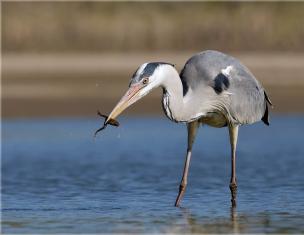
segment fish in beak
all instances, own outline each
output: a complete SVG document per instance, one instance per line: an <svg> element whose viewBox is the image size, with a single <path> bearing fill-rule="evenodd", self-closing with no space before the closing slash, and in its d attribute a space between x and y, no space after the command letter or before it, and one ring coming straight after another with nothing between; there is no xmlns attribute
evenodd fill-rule
<svg viewBox="0 0 304 235"><path fill-rule="evenodd" d="M106 121L108 118L108 116L100 113L100 111L98 111L97 114L105 119L104 123L102 127L95 131L94 137L96 137L97 133L101 131L106 128L106 127L109 123L110 125L118 127L120 125L119 122L113 119L109 119L107 123Z"/></svg>
<svg viewBox="0 0 304 235"><path fill-rule="evenodd" d="M96 138L97 133L105 129L108 124L114 126L118 127L119 126L119 122L115 120L116 117L128 107L145 95L145 94L140 92L145 86L145 85L141 83L137 83L130 86L130 87L126 93L121 99L112 111L109 116L102 114L98 111L98 113L97 114L105 119L103 126L96 131L94 135Z"/></svg>
<svg viewBox="0 0 304 235"><path fill-rule="evenodd" d="M128 107L137 101L145 95L140 92L145 86L145 85L141 83L137 83L130 86L130 87L124 96L123 96L107 118L105 123L107 124L111 120L115 120L116 117L120 114Z"/></svg>

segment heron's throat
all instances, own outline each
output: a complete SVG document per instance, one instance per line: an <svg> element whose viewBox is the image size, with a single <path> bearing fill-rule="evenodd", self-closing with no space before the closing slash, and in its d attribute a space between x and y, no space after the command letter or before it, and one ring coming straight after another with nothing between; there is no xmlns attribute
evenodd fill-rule
<svg viewBox="0 0 304 235"><path fill-rule="evenodd" d="M190 120L192 115L190 108L189 110L189 105L186 104L185 99L183 95L183 85L179 76L177 72L175 72L166 77L162 85L163 89L163 98L162 100L164 112L169 119L176 122L186 122Z"/></svg>

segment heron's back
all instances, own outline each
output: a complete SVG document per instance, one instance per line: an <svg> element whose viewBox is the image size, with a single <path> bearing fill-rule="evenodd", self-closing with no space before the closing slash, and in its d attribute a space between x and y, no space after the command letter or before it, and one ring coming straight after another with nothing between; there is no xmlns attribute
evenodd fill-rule
<svg viewBox="0 0 304 235"><path fill-rule="evenodd" d="M200 99L202 104L210 104L210 108L209 112L222 111L224 110L214 110L220 107L224 107L229 121L239 124L253 123L262 119L268 125L268 110L267 103L269 101L263 87L256 79L247 67L246 67L233 57L216 51L209 50L196 54L187 61L180 75L183 84L184 96L191 96Z"/></svg>

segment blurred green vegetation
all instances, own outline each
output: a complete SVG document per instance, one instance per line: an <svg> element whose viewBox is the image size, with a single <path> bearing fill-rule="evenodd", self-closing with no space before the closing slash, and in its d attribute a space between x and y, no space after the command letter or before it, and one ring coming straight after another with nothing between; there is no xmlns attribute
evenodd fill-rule
<svg viewBox="0 0 304 235"><path fill-rule="evenodd" d="M31 2L2 2L2 48L4 52L65 52L142 51L163 50L167 51L182 50L191 50L200 51L206 49L214 49L228 51L304 51L304 2L164 2Z"/></svg>

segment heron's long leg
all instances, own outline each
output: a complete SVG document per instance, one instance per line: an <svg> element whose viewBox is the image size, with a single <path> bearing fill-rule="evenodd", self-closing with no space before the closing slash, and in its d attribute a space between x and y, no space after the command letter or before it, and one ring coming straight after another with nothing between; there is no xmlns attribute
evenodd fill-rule
<svg viewBox="0 0 304 235"><path fill-rule="evenodd" d="M199 127L199 122L197 121L192 122L187 124L188 134L188 145L186 158L184 167L183 174L179 189L179 193L176 199L175 206L179 206L179 204L184 194L186 188L187 182L188 173L190 162L192 150L192 147L194 142L198 127Z"/></svg>
<svg viewBox="0 0 304 235"><path fill-rule="evenodd" d="M233 207L237 206L236 205L236 195L237 191L236 172L236 162L235 164L236 158L236 149L238 134L238 126L234 125L229 125L229 130L231 149L231 178L229 188L230 186L231 194L231 202Z"/></svg>

